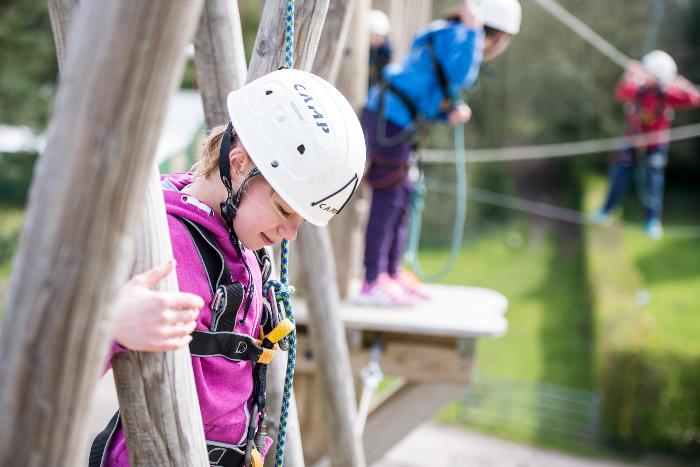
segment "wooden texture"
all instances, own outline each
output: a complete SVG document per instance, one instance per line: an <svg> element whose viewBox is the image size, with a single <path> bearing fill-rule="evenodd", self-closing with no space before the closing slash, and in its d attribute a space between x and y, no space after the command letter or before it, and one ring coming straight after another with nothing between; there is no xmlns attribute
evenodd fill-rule
<svg viewBox="0 0 700 467"><path fill-rule="evenodd" d="M387 343L382 351L380 365L384 374L403 378L412 382L420 382L431 383L441 382L468 384L471 380L471 374L473 363L470 359L461 357L457 351L456 342L452 342L453 345L439 345L424 343L414 343L406 336L406 341ZM313 374L317 372L318 356L312 349L307 337L302 335L299 340L300 356L297 363L297 372L301 374L306 373ZM361 369L365 367L370 360L370 347L349 352L353 374L358 375Z"/></svg>
<svg viewBox="0 0 700 467"><path fill-rule="evenodd" d="M248 70L248 82L285 65L284 57L285 53L284 40L286 9L286 2L281 0L267 0L264 6ZM302 0L296 2L294 68L310 71L315 57L330 0Z"/></svg>
<svg viewBox="0 0 700 467"><path fill-rule="evenodd" d="M330 252L330 240L327 232L317 227L306 224L301 226L297 245L303 261L302 272L306 284L313 284L306 291L308 303L309 325L313 349L316 354L324 356L318 362L319 383L321 405L332 442L328 444L330 458L332 466L364 466L365 462L361 444L354 430L354 425L357 414L354 389L351 383L352 377L344 331L338 313L340 306L338 293L335 280L335 268L331 255L325 256L322 252Z"/></svg>
<svg viewBox="0 0 700 467"><path fill-rule="evenodd" d="M62 70L65 59L67 48L67 37L70 30L74 15L77 10L78 0L48 0L48 7L58 62L59 70Z"/></svg>
<svg viewBox="0 0 700 467"><path fill-rule="evenodd" d="M242 86L246 81L246 65L240 17L237 2L228 0L207 0L204 5L194 42L195 48L195 62L197 82L202 97L207 128L211 129L215 126L224 124L230 120L226 105L226 97L228 93Z"/></svg>
<svg viewBox="0 0 700 467"><path fill-rule="evenodd" d="M111 311L107 305L115 296L117 286L125 281L131 253L125 240L136 223L165 112L165 106L182 73L184 45L193 32L201 1L155 1L147 2L90 1L80 6L47 134L47 147L37 166L28 211L6 303L0 339L0 465L76 465L81 453L77 452L92 389L103 367L110 339ZM184 461L179 465L207 465L203 448L193 462Z"/></svg>
<svg viewBox="0 0 700 467"><path fill-rule="evenodd" d="M466 387L462 384L448 384L405 383L379 406L370 412L365 428L363 439L366 458L368 463L376 462L393 446L417 426L433 417L438 410L464 393ZM439 446L426 446L426 449L439 449Z"/></svg>
<svg viewBox="0 0 700 467"><path fill-rule="evenodd" d="M197 397L189 349L185 347L173 352L160 353L152 352L126 352L116 355L111 361L129 453L130 464L136 466L183 465L204 466L208 465L202 420ZM172 251L158 169L154 164L143 201L141 218L136 236L135 261L133 271L142 271L172 258ZM155 287L159 290L178 291L177 275L171 274Z"/></svg>
<svg viewBox="0 0 700 467"><path fill-rule="evenodd" d="M313 63L312 72L324 78L330 82L336 85L339 72L343 59L355 5L358 0L335 0L330 5L323 28L320 41L320 45Z"/></svg>

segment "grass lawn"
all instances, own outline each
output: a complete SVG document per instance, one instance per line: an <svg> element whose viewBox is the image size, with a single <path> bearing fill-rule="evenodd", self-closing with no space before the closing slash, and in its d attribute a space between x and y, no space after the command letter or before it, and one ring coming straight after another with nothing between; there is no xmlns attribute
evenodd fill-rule
<svg viewBox="0 0 700 467"><path fill-rule="evenodd" d="M509 326L506 336L496 339L483 339L478 343L479 373L483 375L557 384L574 388L588 389L592 387L591 369L589 365L590 317L583 253L579 238L563 239L549 233L538 239L529 239L527 225L510 224L492 228L475 236L466 243L453 270L443 279L442 283L487 287L503 293L509 300L507 315ZM426 249L421 251L421 262L425 271L439 270L448 254L441 249Z"/></svg>
<svg viewBox="0 0 700 467"><path fill-rule="evenodd" d="M1 317L5 299L7 284L10 276L11 268L11 259L15 250L24 217L24 209L16 206L0 205L0 315Z"/></svg>

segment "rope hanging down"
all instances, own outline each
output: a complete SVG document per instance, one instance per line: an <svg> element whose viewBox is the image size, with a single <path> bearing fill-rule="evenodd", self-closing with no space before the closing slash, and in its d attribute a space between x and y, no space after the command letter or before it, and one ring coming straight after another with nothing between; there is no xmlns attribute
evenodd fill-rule
<svg viewBox="0 0 700 467"><path fill-rule="evenodd" d="M296 329L287 336L289 346L281 408L275 465L277 467L283 466L289 415L290 402L293 394L293 382L295 369L296 351ZM268 281L265 286L266 289L273 285L275 289L275 299L283 303L288 318L295 324L295 319L292 308L290 297L294 292L294 288L288 284L288 273L289 241L285 239L281 245L280 274L280 281ZM294 0L287 0L286 4L285 49L285 66L293 69L294 37L294 23L295 9Z"/></svg>
<svg viewBox="0 0 700 467"><path fill-rule="evenodd" d="M445 264L438 272L431 274L426 273L421 266L418 252L420 240L422 217L426 187L422 174L412 200L412 210L409 228L408 246L405 256L406 261L414 271L422 280L432 282L440 280L451 271L459 255L461 249L467 209L467 177L464 138L464 125L459 125L454 128L454 151L452 158L455 164L456 180L456 212L449 256Z"/></svg>

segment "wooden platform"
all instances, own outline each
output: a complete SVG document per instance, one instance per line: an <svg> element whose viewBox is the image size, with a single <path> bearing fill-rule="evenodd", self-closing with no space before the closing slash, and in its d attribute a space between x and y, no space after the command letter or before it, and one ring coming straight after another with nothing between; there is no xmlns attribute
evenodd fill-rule
<svg viewBox="0 0 700 467"><path fill-rule="evenodd" d="M426 285L432 298L407 308L392 308L370 307L343 301L340 310L341 319L347 332L351 363L357 394L361 392L360 370L369 362L373 347L381 346L380 366L384 374L400 378L403 384L398 385L395 391L377 403L367 419L363 437L367 462L373 462L420 423L429 419L447 403L464 393L472 380L476 366L476 348L478 339L499 337L507 331L506 313L508 301L502 294L485 288L441 285ZM298 330L297 375L295 386L306 464L311 466L324 455L327 442L325 421L318 405L317 386L315 379L315 360L321 352L311 348L312 343L308 335L306 305L302 299L295 299L293 303Z"/></svg>
<svg viewBox="0 0 700 467"><path fill-rule="evenodd" d="M496 337L503 335L507 329L507 321L504 315L508 305L506 297L495 291L485 288L442 285L425 285L432 296L431 300L421 301L411 307L399 308L375 307L358 305L348 301L343 302L341 308L341 318L347 330L369 330L393 333L469 338ZM293 305L298 324L306 324L306 303L300 299L293 299Z"/></svg>

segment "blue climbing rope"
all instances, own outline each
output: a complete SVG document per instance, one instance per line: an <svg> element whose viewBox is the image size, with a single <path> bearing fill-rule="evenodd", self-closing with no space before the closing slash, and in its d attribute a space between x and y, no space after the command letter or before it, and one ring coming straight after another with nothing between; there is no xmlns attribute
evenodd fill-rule
<svg viewBox="0 0 700 467"><path fill-rule="evenodd" d="M413 271L424 281L434 282L443 278L451 271L459 255L461 249L467 210L467 176L464 140L464 125L459 125L454 128L455 167L457 192L456 201L456 211L450 252L446 263L438 272L431 274L426 273L421 266L418 253L426 188L424 178L422 174L417 184L412 200L412 212L409 230L408 246L405 256L405 260Z"/></svg>
<svg viewBox="0 0 700 467"><path fill-rule="evenodd" d="M275 467L282 467L283 465L287 434L290 402L293 394L293 384L296 354L296 333L294 329L287 337L289 348L282 400L275 463ZM275 286L275 300L281 301L284 305L287 317L295 325L295 321L290 298L294 292L294 288L288 284L289 241L285 239L281 245L280 270L280 281L268 280L265 286L266 290L271 286ZM294 25L295 7L294 0L287 0L286 11L285 42L285 66L293 69L294 35Z"/></svg>
<svg viewBox="0 0 700 467"><path fill-rule="evenodd" d="M287 337L289 346L288 351L288 357L284 385L278 435L275 466L281 467L283 463L288 425L289 408L292 395L296 353L296 332L294 329ZM290 298L295 292L294 287L288 284L288 273L289 241L285 239L281 245L280 281L272 280L268 280L265 285L265 294L270 286L275 287L275 300L281 301L284 305L286 313L286 317L295 325L295 321Z"/></svg>

